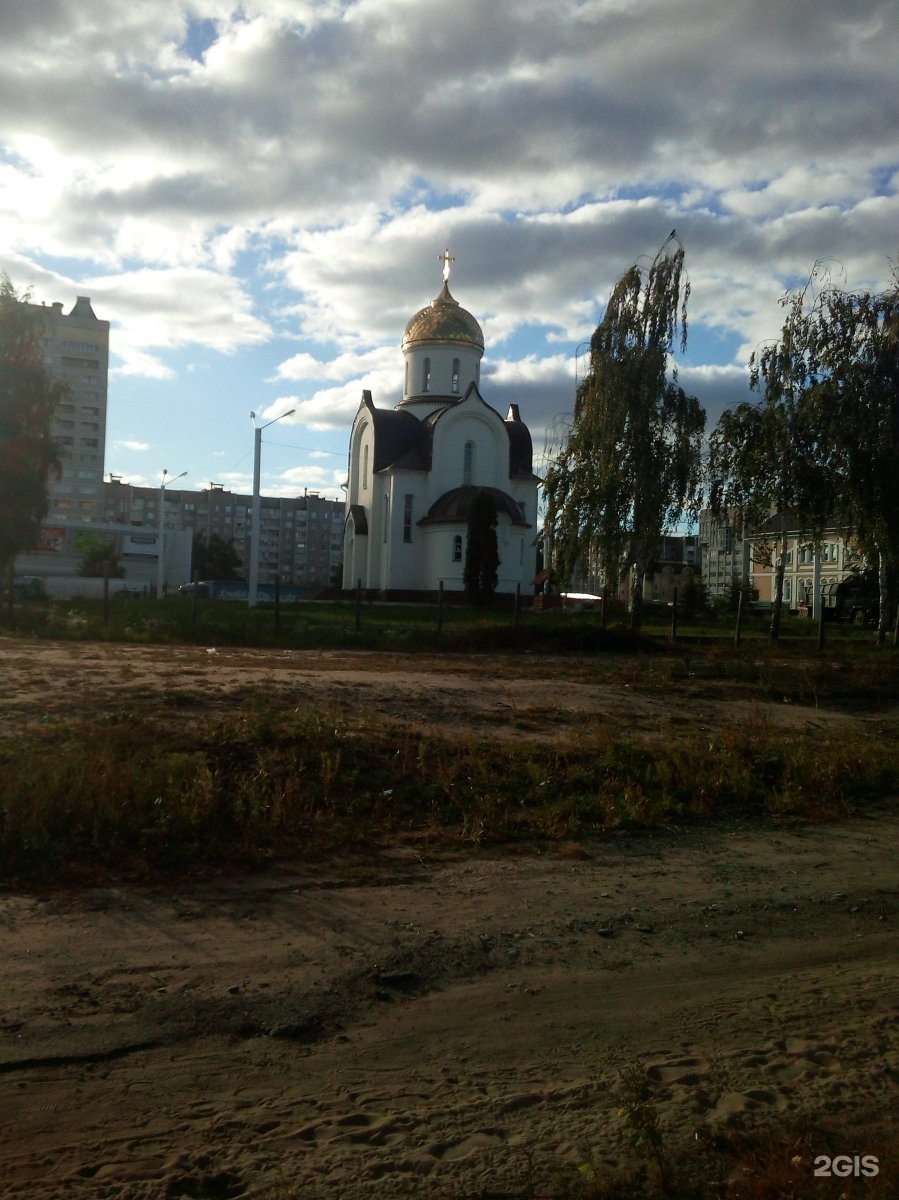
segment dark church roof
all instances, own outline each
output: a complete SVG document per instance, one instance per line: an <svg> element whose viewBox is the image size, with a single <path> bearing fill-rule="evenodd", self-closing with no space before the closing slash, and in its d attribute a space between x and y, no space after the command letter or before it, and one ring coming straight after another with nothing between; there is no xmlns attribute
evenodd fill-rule
<svg viewBox="0 0 899 1200"><path fill-rule="evenodd" d="M349 514L353 520L355 533L359 536L363 536L368 534L368 528L366 511L363 505L353 504L350 507Z"/></svg>
<svg viewBox="0 0 899 1200"><path fill-rule="evenodd" d="M509 473L511 478L528 479L533 475L533 452L531 436L527 426L521 421L518 404L510 404L507 416L504 423L509 438L510 448L510 468Z"/></svg>
<svg viewBox="0 0 899 1200"><path fill-rule="evenodd" d="M444 522L456 523L468 520L472 504L476 495L481 491L486 491L492 495L496 504L498 514L507 514L513 523L527 527L529 523L522 515L517 502L505 492L496 488L481 488L471 485L466 485L446 492L434 502L428 513L418 524L423 525Z"/></svg>
<svg viewBox="0 0 899 1200"><path fill-rule="evenodd" d="M471 382L464 397L446 397L445 405L431 411L421 420L402 406L394 409L375 408L370 391L364 390L362 404L369 412L374 428L374 473L392 467L416 470L431 470L434 428L443 415L474 393L483 402L475 384ZM517 404L510 404L507 415L503 423L509 442L509 478L530 480L533 476L533 450L531 436L527 426L521 420Z"/></svg>
<svg viewBox="0 0 899 1200"><path fill-rule="evenodd" d="M376 473L387 467L401 465L414 468L427 469L430 464L429 448L422 446L423 432L421 422L406 410L383 410L372 407L371 411L374 428L374 462L373 469Z"/></svg>

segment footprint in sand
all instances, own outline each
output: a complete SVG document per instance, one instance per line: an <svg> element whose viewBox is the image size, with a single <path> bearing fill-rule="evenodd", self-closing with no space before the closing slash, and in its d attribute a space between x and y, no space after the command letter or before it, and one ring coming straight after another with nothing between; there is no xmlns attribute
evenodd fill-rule
<svg viewBox="0 0 899 1200"><path fill-rule="evenodd" d="M710 1069L710 1063L702 1057L684 1057L673 1060L663 1060L657 1063L650 1064L647 1069L647 1076L655 1082L666 1084L677 1084L685 1086L696 1086L702 1082Z"/></svg>
<svg viewBox="0 0 899 1200"><path fill-rule="evenodd" d="M436 1143L428 1148L428 1154L442 1162L450 1162L459 1161L485 1149L489 1149L502 1145L505 1139L499 1131L493 1130L484 1130L470 1135L458 1141Z"/></svg>
<svg viewBox="0 0 899 1200"><path fill-rule="evenodd" d="M301 1141L318 1145L335 1144L367 1146L380 1146L390 1144L397 1140L408 1123L392 1116L377 1118L361 1113L351 1113L340 1117L306 1126L297 1131L292 1137Z"/></svg>
<svg viewBox="0 0 899 1200"><path fill-rule="evenodd" d="M789 1101L780 1089L753 1088L743 1092L737 1091L728 1091L721 1094L715 1106L708 1114L708 1121L729 1124L739 1120L743 1114L768 1109L782 1111L787 1108Z"/></svg>

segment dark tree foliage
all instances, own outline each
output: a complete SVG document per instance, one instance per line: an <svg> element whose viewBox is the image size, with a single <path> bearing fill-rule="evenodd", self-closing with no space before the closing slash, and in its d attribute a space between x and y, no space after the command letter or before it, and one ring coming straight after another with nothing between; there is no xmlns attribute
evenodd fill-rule
<svg viewBox="0 0 899 1200"><path fill-rule="evenodd" d="M83 577L106 577L112 579L125 577L125 570L117 555L114 543L98 535L81 534L77 547L83 556L77 573Z"/></svg>
<svg viewBox="0 0 899 1200"><path fill-rule="evenodd" d="M4 570L17 554L36 545L39 537L40 524L48 508L47 481L51 472L59 469L58 454L51 435L51 421L57 403L66 390L64 385L52 381L44 368L41 347L42 332L37 314L27 306L28 295L18 296L8 276L0 273L0 571Z"/></svg>
<svg viewBox="0 0 899 1200"><path fill-rule="evenodd" d="M806 350L809 317L804 310L806 288L781 300L787 311L780 338L750 358L750 386L762 393L759 403L745 403L723 413L709 440L710 506L718 517L735 514L744 529L758 529L774 516L779 552L775 560L775 581L770 635L773 642L779 638L786 561L785 542L788 525L797 525L817 540L830 514L832 496L820 460L820 434L811 420L806 396L815 381Z"/></svg>
<svg viewBox="0 0 899 1200"><path fill-rule="evenodd" d="M597 563L606 582L614 587L621 569L632 572L631 625L640 626L644 577L662 535L686 515L697 515L701 499L701 442L706 414L697 399L678 386L676 366L669 360L675 343L686 347L689 284L683 277L685 250L674 233L661 248L648 270L635 263L616 283L603 319L592 337L589 370L576 392L574 418L564 445L551 463L545 481L552 564L566 584L578 569L585 575Z"/></svg>
<svg viewBox="0 0 899 1200"><path fill-rule="evenodd" d="M465 591L470 601L478 606L491 604L498 581L499 558L497 536L498 515L495 499L487 489L479 489L473 498L468 519L464 574Z"/></svg>
<svg viewBox="0 0 899 1200"><path fill-rule="evenodd" d="M201 532L194 536L192 547L192 568L200 579L229 581L243 578L244 574L243 562L234 547L233 542L226 541L217 534L212 533L207 540L205 533Z"/></svg>
<svg viewBox="0 0 899 1200"><path fill-rule="evenodd" d="M880 596L878 638L883 641L890 623L890 583L899 569L899 277L894 273L893 287L881 294L828 289L820 296L810 323L808 352L818 383L809 391L809 408L820 434L822 464L832 482L834 511L843 527L853 532L870 561L877 564Z"/></svg>
<svg viewBox="0 0 899 1200"><path fill-rule="evenodd" d="M779 338L750 359L750 383L763 394L759 404L745 404L724 413L710 439L711 507L718 515L735 508L747 527L761 527L774 513L782 548L777 560L771 639L778 637L786 559L783 542L788 522L819 543L825 527L835 522L846 532L853 532L868 555L880 564L882 584L881 637L888 619L887 580L899 563L899 288L879 295L847 292L831 286L812 294L821 273L816 266L807 285L781 299L787 314Z"/></svg>

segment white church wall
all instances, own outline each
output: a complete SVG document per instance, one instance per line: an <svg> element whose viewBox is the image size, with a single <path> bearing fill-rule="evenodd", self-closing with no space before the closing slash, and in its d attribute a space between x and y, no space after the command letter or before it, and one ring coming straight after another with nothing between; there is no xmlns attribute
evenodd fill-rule
<svg viewBox="0 0 899 1200"><path fill-rule="evenodd" d="M433 444L432 491L433 500L452 489L468 484L484 487L496 487L507 491L508 481L508 439L500 419L474 397L442 415L435 428ZM472 443L473 451L470 474L466 477L466 443Z"/></svg>
<svg viewBox="0 0 899 1200"><path fill-rule="evenodd" d="M448 524L426 527L422 532L422 563L426 577L429 581L429 590L436 590L442 581L445 591L464 591L464 566L465 528L463 524L455 525ZM458 561L454 560L453 549L454 541L457 536L461 539L461 556Z"/></svg>
<svg viewBox="0 0 899 1200"><path fill-rule="evenodd" d="M424 472L396 472L389 479L390 495L390 520L389 535L386 549L390 587L397 590L429 589L432 585L422 574L423 531L417 524L429 510L427 480Z"/></svg>
<svg viewBox="0 0 899 1200"><path fill-rule="evenodd" d="M369 570L368 554L369 550L369 539L367 535L360 535L355 529L351 519L345 526L344 541L344 563L343 588L354 589L361 579L364 586L368 586Z"/></svg>
<svg viewBox="0 0 899 1200"><path fill-rule="evenodd" d="M513 525L510 519L502 516L498 524L497 536L500 561L498 572L497 592L501 594L514 594L519 586L523 595L529 594L531 587L530 581L535 577L535 563L530 562L527 547L528 540L519 526Z"/></svg>
<svg viewBox="0 0 899 1200"><path fill-rule="evenodd" d="M432 394L436 396L464 396L470 384L479 380L480 352L467 349L463 346L446 346L436 342L417 344L406 351L404 397ZM458 361L458 373L453 367Z"/></svg>
<svg viewBox="0 0 899 1200"><path fill-rule="evenodd" d="M372 466L374 458L374 442L372 421L366 416L359 417L352 434L347 499L347 505L354 503L369 503L372 484Z"/></svg>

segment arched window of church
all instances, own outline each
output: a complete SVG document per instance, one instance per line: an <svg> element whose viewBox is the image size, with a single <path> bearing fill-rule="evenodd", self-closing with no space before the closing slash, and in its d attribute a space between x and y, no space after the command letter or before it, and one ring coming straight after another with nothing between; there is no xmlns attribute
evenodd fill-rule
<svg viewBox="0 0 899 1200"><path fill-rule="evenodd" d="M471 484L472 480L474 456L474 443L471 441L466 441L464 448L463 475L463 483L467 486Z"/></svg>
<svg viewBox="0 0 899 1200"><path fill-rule="evenodd" d="M405 366L404 392L408 395L409 391L410 373L410 364L407 358Z"/></svg>
<svg viewBox="0 0 899 1200"><path fill-rule="evenodd" d="M363 449L362 476L362 489L366 490L368 486L369 449L368 445L365 445Z"/></svg>
<svg viewBox="0 0 899 1200"><path fill-rule="evenodd" d="M462 562L462 536L457 534L453 539L453 562Z"/></svg>
<svg viewBox="0 0 899 1200"><path fill-rule="evenodd" d="M429 357L424 359L423 366L423 383L422 388L423 392L428 392L430 389L431 371L431 361Z"/></svg>
<svg viewBox="0 0 899 1200"><path fill-rule="evenodd" d="M412 543L412 530L413 512L414 494L407 494L404 497L403 528L403 539L404 543Z"/></svg>
<svg viewBox="0 0 899 1200"><path fill-rule="evenodd" d="M460 383L460 359L454 358L452 366L452 393L458 395Z"/></svg>
<svg viewBox="0 0 899 1200"><path fill-rule="evenodd" d="M383 541L387 544L389 531L390 507L389 495L385 493L383 500Z"/></svg>

